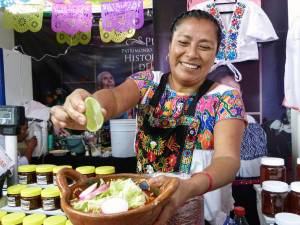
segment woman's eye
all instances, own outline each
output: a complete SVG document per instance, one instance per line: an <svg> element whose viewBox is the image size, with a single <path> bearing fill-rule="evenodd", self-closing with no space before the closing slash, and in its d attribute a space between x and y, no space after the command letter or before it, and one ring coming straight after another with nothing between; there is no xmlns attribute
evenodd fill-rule
<svg viewBox="0 0 300 225"><path fill-rule="evenodd" d="M199 46L200 49L205 50L210 50L212 48L209 46L204 46L203 45Z"/></svg>
<svg viewBox="0 0 300 225"><path fill-rule="evenodd" d="M183 41L178 41L180 45L187 45L188 43L189 42Z"/></svg>

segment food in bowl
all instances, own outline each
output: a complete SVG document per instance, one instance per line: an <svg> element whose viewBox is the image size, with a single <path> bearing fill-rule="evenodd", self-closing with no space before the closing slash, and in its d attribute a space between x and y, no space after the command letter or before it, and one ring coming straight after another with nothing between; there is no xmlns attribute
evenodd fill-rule
<svg viewBox="0 0 300 225"><path fill-rule="evenodd" d="M129 210L143 206L155 199L155 194L148 190L143 190L137 181L130 178L120 178L114 180L112 179L106 182L102 179L94 183L89 186L84 190L75 198L71 200L71 206L75 209L79 211L87 213L100 214L109 214L125 212Z"/></svg>

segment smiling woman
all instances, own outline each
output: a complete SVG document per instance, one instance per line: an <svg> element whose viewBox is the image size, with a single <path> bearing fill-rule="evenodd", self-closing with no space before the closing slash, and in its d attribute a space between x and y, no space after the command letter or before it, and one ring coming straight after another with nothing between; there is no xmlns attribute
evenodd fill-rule
<svg viewBox="0 0 300 225"><path fill-rule="evenodd" d="M167 205L163 209L155 224L156 225L167 224L168 219L174 215L177 209L196 196L205 194L205 217L212 224L223 224L227 213L232 209L233 205L231 194L231 187L227 185L233 180L240 164L239 150L245 124L244 119L244 107L239 90L207 80L206 77L213 63L221 38L221 31L218 23L209 13L199 10L184 12L175 19L171 27L172 35L169 46L169 54L170 72L165 74L159 71L145 71L134 74L122 84L112 89L104 89L96 91L93 95L100 103L103 108L103 114L107 120L135 106L138 108L136 142L134 147L137 154L137 169L138 173L163 172L171 173L175 172L186 173L192 175L189 179L181 180L179 186ZM84 99L92 94L82 89L77 89L69 96L63 106L56 106L52 108L52 120L55 126L77 129L84 129L86 123ZM151 179L153 185L160 186L169 177L159 176ZM199 219L192 224L201 224Z"/></svg>

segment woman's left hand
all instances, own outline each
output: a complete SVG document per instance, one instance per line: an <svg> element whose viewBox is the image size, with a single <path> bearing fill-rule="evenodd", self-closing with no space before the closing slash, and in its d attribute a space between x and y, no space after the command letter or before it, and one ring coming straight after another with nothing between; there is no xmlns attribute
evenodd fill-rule
<svg viewBox="0 0 300 225"><path fill-rule="evenodd" d="M183 205L189 198L189 188L186 183L188 181L179 179L179 184L176 191L174 193L171 197L169 201L163 208L159 216L156 221L153 225L166 225L168 220L176 213L177 209ZM156 176L158 177L151 178L149 181L150 186L158 187L162 186L166 179L170 179L169 177L165 176Z"/></svg>

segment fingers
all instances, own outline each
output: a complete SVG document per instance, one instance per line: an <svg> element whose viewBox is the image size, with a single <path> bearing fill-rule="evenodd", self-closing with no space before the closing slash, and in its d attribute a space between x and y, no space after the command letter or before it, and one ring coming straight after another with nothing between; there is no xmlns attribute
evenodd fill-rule
<svg viewBox="0 0 300 225"><path fill-rule="evenodd" d="M166 179L169 179L165 176L156 176L158 177L154 177L150 179L149 180L149 185L152 186L161 187L164 183Z"/></svg>
<svg viewBox="0 0 300 225"><path fill-rule="evenodd" d="M159 216L153 225L167 225L168 220L172 217L173 213L174 215L176 211L176 208L172 205L171 200L162 210Z"/></svg>

